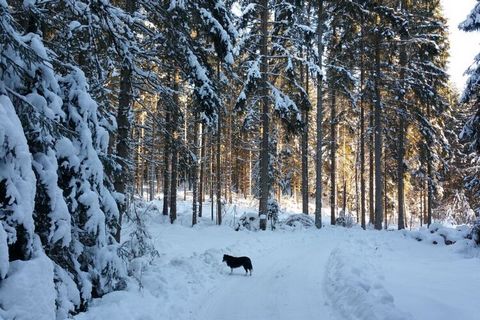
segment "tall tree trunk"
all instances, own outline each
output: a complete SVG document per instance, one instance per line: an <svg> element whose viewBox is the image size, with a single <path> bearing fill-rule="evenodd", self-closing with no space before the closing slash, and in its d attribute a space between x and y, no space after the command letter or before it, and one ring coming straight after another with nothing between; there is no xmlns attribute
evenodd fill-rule
<svg viewBox="0 0 480 320"><path fill-rule="evenodd" d="M382 142L383 136L382 119L382 111L380 89L380 41L381 41L379 32L375 35L375 80L374 84L375 96L375 111L374 115L375 119L375 229L382 230L383 206L383 189L382 162L381 164L382 156Z"/></svg>
<svg viewBox="0 0 480 320"><path fill-rule="evenodd" d="M228 180L226 184L227 193L228 201L229 204L232 204L233 201L232 196L232 190L233 172L232 167L233 169L232 152L233 154L232 141L233 137L232 136L233 129L232 110L229 110L228 115L227 135L228 141L228 150L227 154L228 160L228 165L227 170L228 168Z"/></svg>
<svg viewBox="0 0 480 320"><path fill-rule="evenodd" d="M374 132L375 128L374 115L374 104L371 104L370 111L370 119L369 123L370 129L369 138L370 142L369 155L369 224L374 225L375 221L375 207L374 203L375 199L375 193L374 180L375 176L374 155Z"/></svg>
<svg viewBox="0 0 480 320"><path fill-rule="evenodd" d="M209 140L210 140L210 189L211 215L211 219L213 222L214 218L214 164L215 156L213 142L213 133L212 133Z"/></svg>
<svg viewBox="0 0 480 320"><path fill-rule="evenodd" d="M397 185L398 199L398 230L405 228L404 220L405 222L404 211L405 206L404 201L404 155L405 151L404 142L406 133L405 126L405 92L406 88L405 81L405 70L407 62L406 43L406 30L402 30L402 34L401 37L402 43L400 47L400 57L399 61L400 65L400 80L401 88L398 101L399 103L399 117L398 140L397 163L397 169L398 181ZM406 13L408 10L406 0L400 0L401 9Z"/></svg>
<svg viewBox="0 0 480 320"><path fill-rule="evenodd" d="M360 208L360 204L359 183L359 168L360 158L358 150L359 150L359 137L355 137L357 138L356 144L355 161L355 162L354 183L355 181L355 204L356 220L357 224L361 219L360 218L361 209Z"/></svg>
<svg viewBox="0 0 480 320"><path fill-rule="evenodd" d="M205 146L206 136L204 130L204 125L202 122L201 127L201 142L200 159L199 157L200 163L200 168L199 189L199 203L198 216L202 218L202 210L204 198L204 178L205 162L206 158L205 151L206 151Z"/></svg>
<svg viewBox="0 0 480 320"><path fill-rule="evenodd" d="M423 205L424 203L423 209L423 213L422 211L423 217L423 222L428 224L428 195L427 197L428 191L428 184L429 186L428 177L427 179L423 184L422 186L423 190Z"/></svg>
<svg viewBox="0 0 480 320"><path fill-rule="evenodd" d="M221 226L222 220L222 214L221 191L221 153L220 155L221 149L221 130L222 114L219 109L218 116L217 128L216 143L216 190L217 220L217 224Z"/></svg>
<svg viewBox="0 0 480 320"><path fill-rule="evenodd" d="M199 175L198 168L198 142L199 122L199 117L197 113L195 113L194 118L195 124L194 122L193 143L193 148L194 157L192 165L192 174L193 178L192 185L192 226L197 225L197 210L198 198L197 189L198 173Z"/></svg>
<svg viewBox="0 0 480 320"><path fill-rule="evenodd" d="M432 220L433 198L433 194L434 188L433 184L432 171L432 166L431 162L432 162L430 147L427 147L427 177L428 181L427 200L427 226L430 227Z"/></svg>
<svg viewBox="0 0 480 320"><path fill-rule="evenodd" d="M421 182L420 189L420 210L419 217L420 227L424 226L423 225L424 203L424 187L423 189L424 184L422 180Z"/></svg>
<svg viewBox="0 0 480 320"><path fill-rule="evenodd" d="M261 93L263 106L261 119L262 125L262 135L260 155L260 196L259 207L260 229L266 231L268 210L268 202L270 190L269 172L269 162L270 158L269 145L269 114L268 79L267 71L268 72L267 44L268 42L268 17L269 13L268 6L268 0L260 0L261 18L261 22L260 29L261 33L260 48L261 62L260 66L261 78Z"/></svg>
<svg viewBox="0 0 480 320"><path fill-rule="evenodd" d="M221 141L222 121L222 110L218 110L217 128L216 141L216 195L217 217L217 224L221 226L222 220L222 214L221 191ZM220 81L220 59L217 62L217 77Z"/></svg>
<svg viewBox="0 0 480 320"><path fill-rule="evenodd" d="M397 184L398 202L397 207L398 205L398 229L400 230L405 228L404 219L405 218L404 213L405 207L404 202L404 151L405 124L404 115L401 113L399 121L398 146L397 157L397 171L398 179Z"/></svg>
<svg viewBox="0 0 480 320"><path fill-rule="evenodd" d="M170 148L171 144L170 133L170 125L171 127L170 118L170 112L171 114L169 103L168 101L165 105L165 116L164 139L164 160L163 183L163 208L162 212L164 216L168 216L169 204L169 200L170 178L169 180L170 172Z"/></svg>
<svg viewBox="0 0 480 320"><path fill-rule="evenodd" d="M132 72L131 67L125 59L120 74L120 85L119 102L116 119L118 128L117 136L116 155L119 161L121 167L120 171L116 176L114 183L114 187L116 191L124 196L123 200L119 202L118 206L119 210L118 224L115 235L115 241L120 242L122 223L123 217L127 210L128 186L131 182L130 171L131 148L130 143L131 116L133 105ZM126 2L126 11L130 13L134 12L136 8L136 0Z"/></svg>
<svg viewBox="0 0 480 320"><path fill-rule="evenodd" d="M336 91L335 91L333 79L331 79L330 82L331 108L330 131L330 168L330 197L331 219L331 225L335 225L336 219L336 142L337 144L336 137Z"/></svg>
<svg viewBox="0 0 480 320"><path fill-rule="evenodd" d="M149 176L149 200L152 201L154 200L155 190L156 167L155 162L156 161L155 156L156 145L155 144L156 129L155 125L156 119L154 119L152 119L151 143L150 146L150 155ZM157 114L157 113L156 109L153 113L154 113L155 117L156 118Z"/></svg>
<svg viewBox="0 0 480 320"><path fill-rule="evenodd" d="M309 117L308 106L307 101L303 101L304 104L302 109L302 113L303 127L301 139L301 165L302 179L301 183L302 205L302 212L308 216L309 210L309 201L308 178L308 134L309 122L308 115ZM302 83L305 83L306 87L306 91L308 95L308 69L306 73L302 64L301 71Z"/></svg>
<svg viewBox="0 0 480 320"><path fill-rule="evenodd" d="M383 163L384 183L384 229L386 230L388 226L388 199L387 180L387 158L385 155L385 150L384 152Z"/></svg>
<svg viewBox="0 0 480 320"><path fill-rule="evenodd" d="M360 83L361 94L360 101L360 193L361 227L366 230L366 194L365 171L365 109L364 101L365 89L364 84L365 80L364 47L364 31L362 26L361 38L361 51L360 56L361 60ZM363 17L362 19L362 24L363 26Z"/></svg>
<svg viewBox="0 0 480 320"><path fill-rule="evenodd" d="M249 155L248 172L248 196L251 196L252 194L252 178L253 180L252 173L252 165L253 161L252 156L252 152L249 148Z"/></svg>
<svg viewBox="0 0 480 320"><path fill-rule="evenodd" d="M315 166L316 172L315 189L315 225L318 229L322 227L322 217L321 213L322 207L322 151L323 135L322 131L323 113L323 92L322 88L323 82L323 65L322 61L323 49L323 23L324 19L323 6L323 0L318 0L318 14L317 35L318 63L319 70L317 73L317 101L316 130L316 153Z"/></svg>
<svg viewBox="0 0 480 320"><path fill-rule="evenodd" d="M342 216L345 217L346 213L347 193L346 171L346 166L345 168L346 160L346 132L345 127L343 127L342 132L343 147L342 152L342 179L343 183L342 202Z"/></svg>
<svg viewBox="0 0 480 320"><path fill-rule="evenodd" d="M171 165L170 198L170 220L172 224L173 224L177 217L177 210L176 201L177 196L178 154L178 133L177 129L178 121L178 116L180 104L178 93L179 85L179 79L178 70L175 70L173 81L174 81L173 87L175 92L173 98L175 104L171 110L172 123L170 127L171 131Z"/></svg>

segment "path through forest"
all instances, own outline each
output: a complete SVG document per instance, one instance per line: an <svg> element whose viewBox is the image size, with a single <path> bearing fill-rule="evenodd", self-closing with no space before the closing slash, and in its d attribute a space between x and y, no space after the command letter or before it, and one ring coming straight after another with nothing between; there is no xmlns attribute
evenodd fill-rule
<svg viewBox="0 0 480 320"><path fill-rule="evenodd" d="M245 276L243 268L235 269L233 273L225 275L201 303L199 314L193 317L197 319L223 320L228 319L232 320L297 319L314 319L321 315L322 320L334 319L331 309L325 295L324 284L324 273L329 258L333 249L339 243L321 241L319 236L317 241L308 241L302 237L291 241L287 243L283 242L277 246L262 254L252 258L254 270L252 276Z"/></svg>

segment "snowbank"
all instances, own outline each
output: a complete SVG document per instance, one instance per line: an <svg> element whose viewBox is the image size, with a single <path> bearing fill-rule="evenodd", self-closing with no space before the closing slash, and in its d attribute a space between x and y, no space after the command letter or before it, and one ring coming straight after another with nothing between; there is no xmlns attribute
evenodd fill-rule
<svg viewBox="0 0 480 320"><path fill-rule="evenodd" d="M328 297L333 305L345 319L357 320L405 320L412 319L411 315L398 309L394 302L394 297L387 291L382 283L383 277L377 268L366 260L364 254L361 252L340 248L333 250L328 261L325 279L325 289Z"/></svg>
<svg viewBox="0 0 480 320"><path fill-rule="evenodd" d="M42 253L37 257L27 261L16 260L10 263L10 267L6 278L0 282L0 306L4 307L4 313L0 308L0 318L7 320L50 320L55 319L55 305L56 293L53 278L53 263Z"/></svg>

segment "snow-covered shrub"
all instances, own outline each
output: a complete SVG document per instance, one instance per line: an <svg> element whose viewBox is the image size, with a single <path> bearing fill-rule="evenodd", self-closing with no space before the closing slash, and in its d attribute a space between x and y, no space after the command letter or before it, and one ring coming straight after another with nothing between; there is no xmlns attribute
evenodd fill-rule
<svg viewBox="0 0 480 320"><path fill-rule="evenodd" d="M419 230L415 231L408 232L407 234L418 241L423 241L435 245L439 244L444 245L451 245L468 238L471 234L471 228L465 225L456 227L455 228L443 226L442 224L437 223L433 223L427 228L423 228Z"/></svg>
<svg viewBox="0 0 480 320"><path fill-rule="evenodd" d="M309 228L314 226L314 219L311 217L307 215L302 213L303 214L294 214L290 215L287 219L283 221L283 224L292 227L296 228L300 227Z"/></svg>
<svg viewBox="0 0 480 320"><path fill-rule="evenodd" d="M131 231L128 239L122 243L119 252L120 255L127 265L128 275L134 278L141 289L143 287L142 276L148 265L151 264L154 258L160 256L153 244L152 238L147 228L146 219L150 217L152 212L159 214L158 208L153 203L147 204L143 201L132 201L130 208L127 212L127 219L132 226L132 231Z"/></svg>
<svg viewBox="0 0 480 320"><path fill-rule="evenodd" d="M267 219L270 220L272 230L275 229L275 226L278 220L279 206L275 198L269 198L267 206Z"/></svg>
<svg viewBox="0 0 480 320"><path fill-rule="evenodd" d="M480 245L480 219L477 219L472 228L470 235L471 239L478 245Z"/></svg>
<svg viewBox="0 0 480 320"><path fill-rule="evenodd" d="M337 218L336 219L336 225L339 226L350 228L354 225L354 221L353 216L349 215L350 214L345 215L341 214L341 216Z"/></svg>
<svg viewBox="0 0 480 320"><path fill-rule="evenodd" d="M154 204L151 204L145 207L142 201L133 201L127 213L127 220L132 224L132 230L129 236L129 239L122 243L121 248L121 256L127 261L129 261L141 257L145 257L151 260L159 255L159 254L153 244L152 238L149 232L146 224L146 220L150 215L150 210L155 210Z"/></svg>
<svg viewBox="0 0 480 320"><path fill-rule="evenodd" d="M455 191L451 198L442 205L438 207L434 210L434 214L439 220L453 225L472 224L475 220L475 213L471 206L470 202L464 190L460 191Z"/></svg>
<svg viewBox="0 0 480 320"><path fill-rule="evenodd" d="M237 231L245 229L253 231L257 231L259 228L259 218L257 213L251 212L245 212L239 219L234 228Z"/></svg>

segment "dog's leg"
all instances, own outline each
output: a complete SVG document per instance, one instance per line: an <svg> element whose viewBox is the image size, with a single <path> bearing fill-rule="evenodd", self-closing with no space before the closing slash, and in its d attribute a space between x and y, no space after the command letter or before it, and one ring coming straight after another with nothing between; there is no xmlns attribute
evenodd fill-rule
<svg viewBox="0 0 480 320"><path fill-rule="evenodd" d="M231 268L231 273L230 274L234 273L233 272L233 268Z"/></svg>

